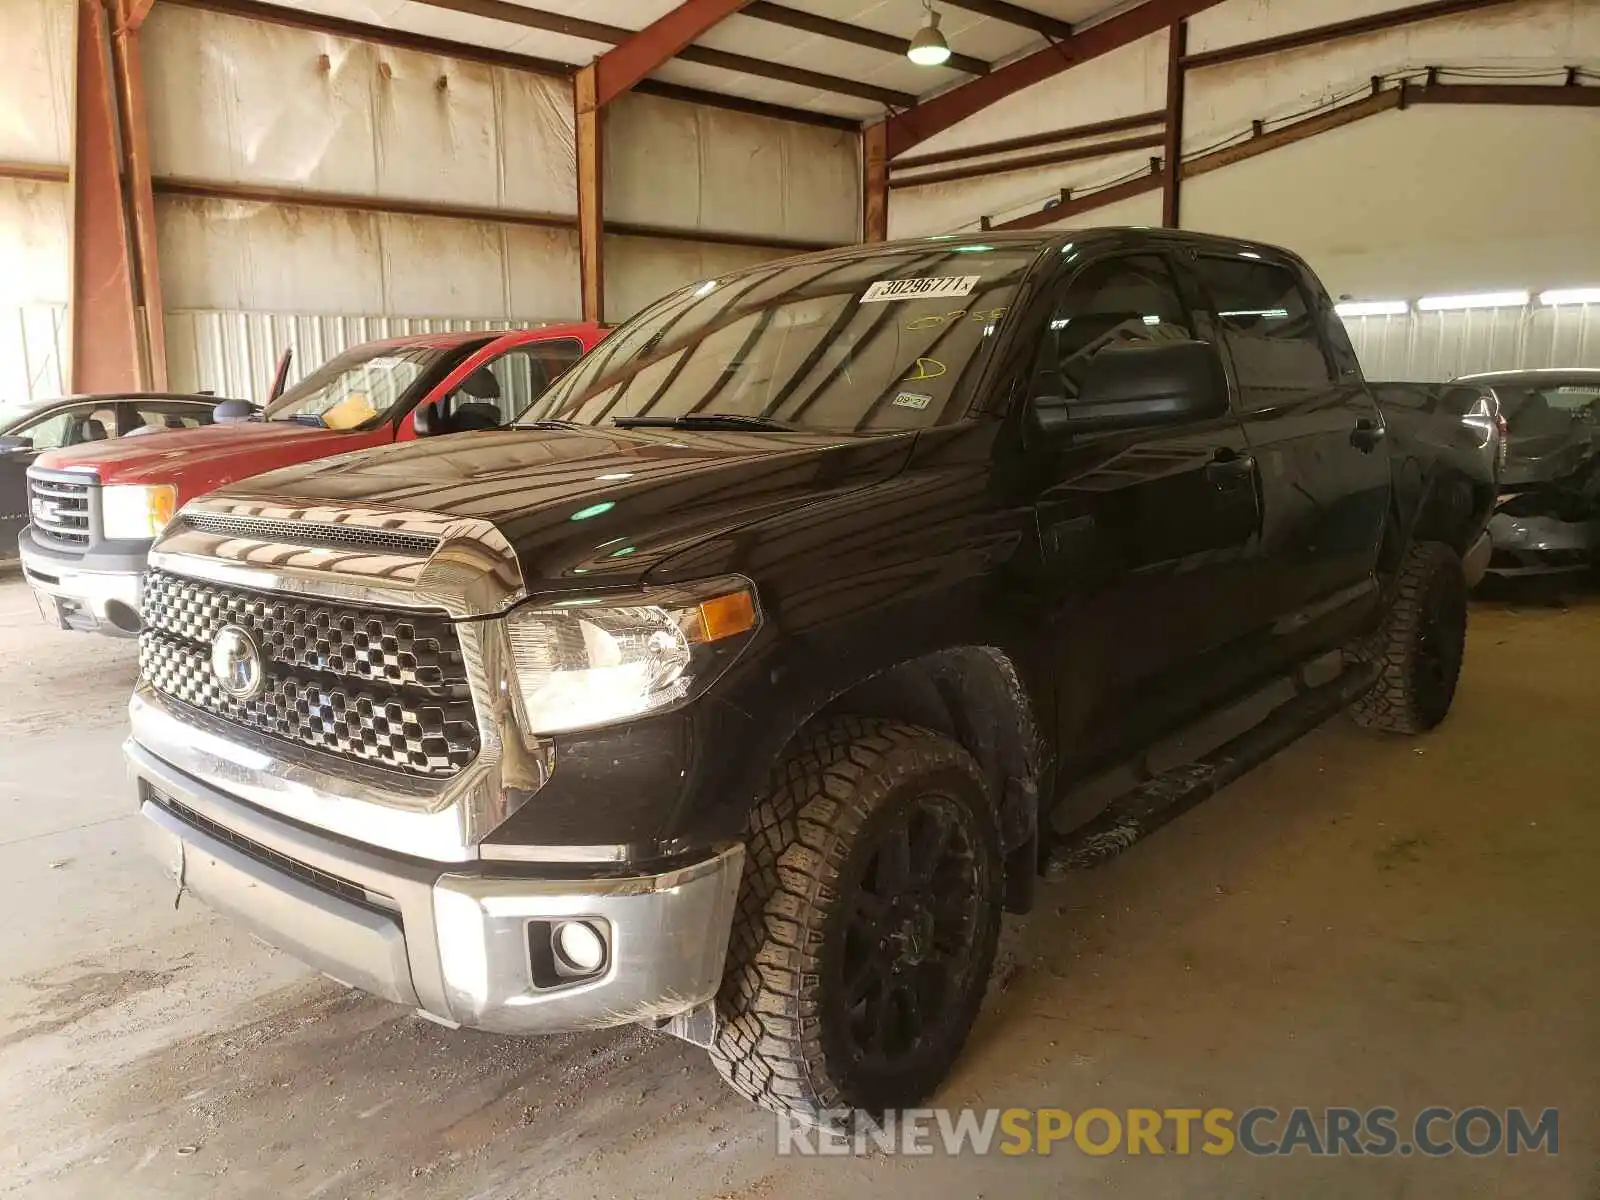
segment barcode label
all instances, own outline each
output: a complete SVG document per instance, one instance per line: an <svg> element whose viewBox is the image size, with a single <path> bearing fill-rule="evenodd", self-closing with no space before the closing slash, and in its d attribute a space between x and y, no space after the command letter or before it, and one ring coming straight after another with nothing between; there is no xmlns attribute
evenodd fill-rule
<svg viewBox="0 0 1600 1200"><path fill-rule="evenodd" d="M862 296L860 303L868 303L915 299L966 297L971 293L980 280L980 276L969 275L965 276L915 278L879 281L871 285Z"/></svg>

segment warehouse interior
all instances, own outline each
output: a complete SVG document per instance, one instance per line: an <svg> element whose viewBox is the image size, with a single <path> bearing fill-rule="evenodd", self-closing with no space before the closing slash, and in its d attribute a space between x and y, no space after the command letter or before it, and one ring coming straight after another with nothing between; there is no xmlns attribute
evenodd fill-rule
<svg viewBox="0 0 1600 1200"><path fill-rule="evenodd" d="M285 349L290 383L359 343L417 333L623 322L674 290L772 260L864 242L1129 226L1223 235L1292 248L1327 284L1368 379L1441 383L1482 371L1600 368L1600 10L1593 0L484 0L0 0L0 405L82 393L173 392L266 401ZM1600 597L1590 575L1514 581L1476 595L1457 711L1428 738L1379 740L1332 721L1109 866L1041 886L1036 911L1009 924L972 1045L931 1105L1085 1110L1419 1106L1560 1109L1561 1153L1519 1157L1158 1156L1061 1150L1018 1157L782 1156L775 1122L726 1093L692 1046L640 1028L525 1039L443 1028L321 977L180 896L138 856L120 749L139 647L46 627L22 578L0 562L0 870L7 910L0 998L0 1192L30 1197L637 1196L707 1200L887 1195L1432 1197L1600 1195L1600 990L1590 705ZM931 22L952 52L930 67L905 52Z"/></svg>

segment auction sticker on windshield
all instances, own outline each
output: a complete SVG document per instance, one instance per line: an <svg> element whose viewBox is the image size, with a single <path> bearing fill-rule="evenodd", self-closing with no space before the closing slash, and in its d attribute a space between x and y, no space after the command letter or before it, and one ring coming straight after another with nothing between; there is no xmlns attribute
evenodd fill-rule
<svg viewBox="0 0 1600 1200"><path fill-rule="evenodd" d="M862 295L860 303L868 303L915 299L964 297L970 294L982 278L977 275L912 278L880 281L873 283Z"/></svg>

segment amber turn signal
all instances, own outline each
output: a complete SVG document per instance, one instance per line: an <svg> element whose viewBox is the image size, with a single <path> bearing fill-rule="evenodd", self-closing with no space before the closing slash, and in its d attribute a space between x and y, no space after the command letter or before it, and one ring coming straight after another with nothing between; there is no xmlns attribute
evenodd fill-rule
<svg viewBox="0 0 1600 1200"><path fill-rule="evenodd" d="M688 633L691 641L713 642L749 631L755 627L757 620L754 599L750 591L743 590L714 597L702 602L696 607L699 629Z"/></svg>

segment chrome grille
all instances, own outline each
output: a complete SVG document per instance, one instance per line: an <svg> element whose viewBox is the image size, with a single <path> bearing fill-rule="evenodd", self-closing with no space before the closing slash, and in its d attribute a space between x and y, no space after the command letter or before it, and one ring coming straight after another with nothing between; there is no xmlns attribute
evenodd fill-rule
<svg viewBox="0 0 1600 1200"><path fill-rule="evenodd" d="M174 700L259 733L346 757L423 776L454 775L477 755L480 740L464 662L454 626L441 614L354 607L293 596L202 583L153 570L145 582L140 674L152 687ZM240 700L224 691L210 667L211 644L220 630L229 625L245 630L259 648L264 665L264 687L256 696Z"/></svg>
<svg viewBox="0 0 1600 1200"><path fill-rule="evenodd" d="M45 543L76 550L87 548L93 539L92 521L93 495L98 489L98 482L82 475L30 469L28 473L29 519L36 537Z"/></svg>

